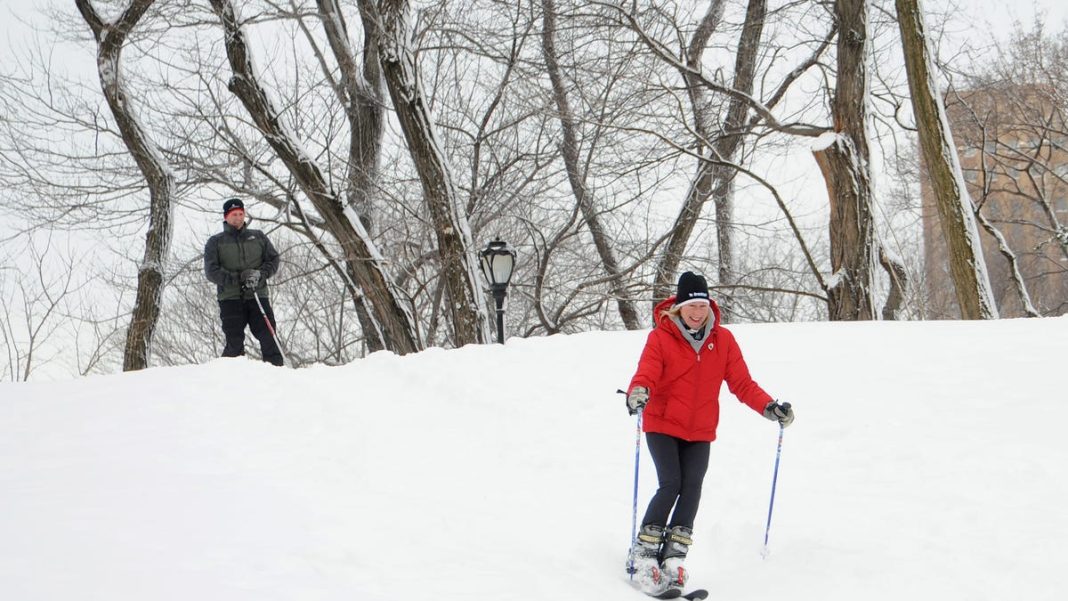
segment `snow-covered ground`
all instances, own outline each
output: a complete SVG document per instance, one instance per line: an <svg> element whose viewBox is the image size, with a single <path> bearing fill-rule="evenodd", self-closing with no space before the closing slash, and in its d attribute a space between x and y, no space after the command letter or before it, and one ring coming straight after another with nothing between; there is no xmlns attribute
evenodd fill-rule
<svg viewBox="0 0 1068 601"><path fill-rule="evenodd" d="M631 532L635 424L615 390L628 382L646 333L615 332L541 338L398 357L382 352L344 367L282 370L241 359L65 382L0 384L0 599L7 601L471 600L637 600L622 571ZM713 600L1063 600L1068 594L1068 444L1064 435L1068 318L990 322L828 323L734 326L754 376L774 396L794 403L798 419L785 435L768 559L761 557L778 428L724 393L724 407L689 560L693 584L710 589ZM642 510L655 486L654 470L643 454L640 500Z"/></svg>

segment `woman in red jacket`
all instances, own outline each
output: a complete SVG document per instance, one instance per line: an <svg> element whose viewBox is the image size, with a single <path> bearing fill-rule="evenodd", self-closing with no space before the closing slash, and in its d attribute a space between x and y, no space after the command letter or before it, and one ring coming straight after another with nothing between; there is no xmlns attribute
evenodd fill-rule
<svg viewBox="0 0 1068 601"><path fill-rule="evenodd" d="M711 301L705 278L687 271L679 277L676 296L659 303L654 312L656 326L649 335L627 395L627 406L632 415L640 411L649 450L657 470L659 488L649 503L638 538L631 551L630 564L643 587L649 590L683 586L688 576L683 563L692 539L692 530L700 499L703 479L708 465L711 440L715 440L719 414L719 392L724 381L739 400L767 418L787 427L795 417L788 403L778 404L751 377L738 345L730 331L721 326L718 306Z"/></svg>

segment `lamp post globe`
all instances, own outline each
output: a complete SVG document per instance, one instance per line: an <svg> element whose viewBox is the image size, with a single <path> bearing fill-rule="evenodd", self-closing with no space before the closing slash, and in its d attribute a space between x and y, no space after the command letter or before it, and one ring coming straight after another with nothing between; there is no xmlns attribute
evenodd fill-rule
<svg viewBox="0 0 1068 601"><path fill-rule="evenodd" d="M498 237L487 244L480 254L480 263L483 274L488 282L496 304L497 330L497 342L503 344L504 340L504 301L507 293L507 289L514 270L516 255L516 251L510 247Z"/></svg>

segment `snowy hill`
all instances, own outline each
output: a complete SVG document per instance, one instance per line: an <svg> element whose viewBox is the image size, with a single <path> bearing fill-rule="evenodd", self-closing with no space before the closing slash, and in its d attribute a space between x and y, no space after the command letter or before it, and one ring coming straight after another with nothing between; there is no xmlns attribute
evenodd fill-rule
<svg viewBox="0 0 1068 601"><path fill-rule="evenodd" d="M382 352L345 367L280 370L242 359L63 382L0 385L0 597L6 601L471 600L616 600L645 598L629 587L622 572L631 525L635 425L614 390L628 383L646 334L621 332L549 337L399 357ZM1064 431L1068 318L975 322L744 325L733 327L755 377L771 394L795 404L798 420L786 431L768 559L760 556L778 429L726 393L689 564L694 583L723 600L992 599L1061 600L1068 591L1068 472ZM654 470L643 454L640 509L655 489Z"/></svg>

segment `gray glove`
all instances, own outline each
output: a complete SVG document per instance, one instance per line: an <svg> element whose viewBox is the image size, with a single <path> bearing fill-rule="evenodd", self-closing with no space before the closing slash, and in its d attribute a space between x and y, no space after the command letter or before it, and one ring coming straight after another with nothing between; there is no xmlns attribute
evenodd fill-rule
<svg viewBox="0 0 1068 601"><path fill-rule="evenodd" d="M786 427L790 425L794 420L794 413L789 402L780 403L773 401L767 405L763 411L763 416L768 419L774 421L778 421L781 426Z"/></svg>
<svg viewBox="0 0 1068 601"><path fill-rule="evenodd" d="M648 391L645 387L635 386L626 397L626 404L630 415L634 415L644 408L649 399L649 395Z"/></svg>
<svg viewBox="0 0 1068 601"><path fill-rule="evenodd" d="M241 282L244 289L253 290L257 288L261 279L261 271L254 269L248 269L241 272Z"/></svg>

